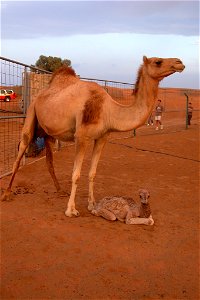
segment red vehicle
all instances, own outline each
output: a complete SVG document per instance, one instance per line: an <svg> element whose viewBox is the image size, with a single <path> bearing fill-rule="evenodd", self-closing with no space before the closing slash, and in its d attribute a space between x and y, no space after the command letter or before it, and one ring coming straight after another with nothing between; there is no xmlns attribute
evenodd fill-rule
<svg viewBox="0 0 200 300"><path fill-rule="evenodd" d="M12 90L8 90L2 89L0 91L0 100L2 100L6 102L10 102L9 101L16 98L17 97L16 93Z"/></svg>

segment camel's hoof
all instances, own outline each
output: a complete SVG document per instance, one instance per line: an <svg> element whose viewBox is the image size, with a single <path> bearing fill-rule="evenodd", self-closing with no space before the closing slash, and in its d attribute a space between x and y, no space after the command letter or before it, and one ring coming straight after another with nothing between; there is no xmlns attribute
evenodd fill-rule
<svg viewBox="0 0 200 300"><path fill-rule="evenodd" d="M74 216L78 217L80 215L78 211L75 209L72 210L68 209L65 211L65 215L68 217L73 217Z"/></svg>
<svg viewBox="0 0 200 300"><path fill-rule="evenodd" d="M92 214L96 216L99 216L97 212L98 211L94 209L90 211L91 213Z"/></svg>
<svg viewBox="0 0 200 300"><path fill-rule="evenodd" d="M11 200L11 196L10 191L7 191L3 192L4 193L0 196L0 200L3 201L10 201Z"/></svg>
<svg viewBox="0 0 200 300"><path fill-rule="evenodd" d="M90 212L94 210L95 206L95 203L93 202L89 202L88 207L88 209Z"/></svg>

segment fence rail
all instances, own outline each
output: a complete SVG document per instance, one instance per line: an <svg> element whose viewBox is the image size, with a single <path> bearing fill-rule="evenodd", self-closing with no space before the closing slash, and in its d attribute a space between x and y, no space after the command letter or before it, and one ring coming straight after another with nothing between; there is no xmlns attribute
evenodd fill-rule
<svg viewBox="0 0 200 300"><path fill-rule="evenodd" d="M17 97L8 101L4 101L1 94L0 103L0 178L10 173L12 169L12 165L16 158L18 150L18 144L20 140L20 135L26 115L27 108L35 95L42 89L47 86L51 75L51 73L35 67L3 57L0 57L0 74L1 72L0 86L1 90L12 90L16 93ZM164 88L159 90L159 96L162 100L165 108L165 123L169 129L175 126L178 127L185 128L186 101L185 92L195 103L195 111L194 118L198 120L199 116L199 90L173 89L166 89ZM112 97L113 99L122 104L127 105L131 104L133 101L133 92L134 85L130 83L115 81L101 79L87 78L80 78L83 80L95 82L102 86ZM154 129L150 129L145 126L137 131L137 135L143 134L147 134ZM24 158L22 164L29 162L30 158ZM124 134L117 134L117 137L124 136ZM134 135L135 133L131 132L127 134Z"/></svg>

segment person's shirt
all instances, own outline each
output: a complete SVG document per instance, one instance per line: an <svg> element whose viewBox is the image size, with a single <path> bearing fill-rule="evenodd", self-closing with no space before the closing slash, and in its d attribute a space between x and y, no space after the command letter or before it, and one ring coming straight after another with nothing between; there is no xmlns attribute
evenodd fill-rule
<svg viewBox="0 0 200 300"><path fill-rule="evenodd" d="M157 116L161 116L163 111L164 110L162 105L157 105L155 109L155 115Z"/></svg>
<svg viewBox="0 0 200 300"><path fill-rule="evenodd" d="M192 115L193 110L193 106L191 105L189 105L188 108L188 115Z"/></svg>

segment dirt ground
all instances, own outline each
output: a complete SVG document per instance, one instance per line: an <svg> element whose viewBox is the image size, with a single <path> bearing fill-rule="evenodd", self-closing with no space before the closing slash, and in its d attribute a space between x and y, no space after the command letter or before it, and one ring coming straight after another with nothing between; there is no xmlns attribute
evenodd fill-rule
<svg viewBox="0 0 200 300"><path fill-rule="evenodd" d="M123 139L111 139L106 145L99 164L95 184L95 195L97 201L106 196L117 194L131 196L138 200L138 188L148 188L151 195L150 202L155 223L153 226L135 225L126 225L118 221L112 222L91 215L87 210L88 174L91 152L91 145L85 159L77 192L76 204L81 216L77 218L67 218L64 214L67 203L67 196L59 196L56 192L46 168L44 159L24 167L18 172L13 187L12 202L1 202L1 299L86 299L90 300L109 299L124 299L128 300L147 299L184 299L195 300L199 299L199 197L199 124L194 124L187 130L153 132L149 134ZM74 151L74 146L69 146L55 153L55 167L58 179L66 195L70 190ZM2 179L3 188L9 182L9 176Z"/></svg>

